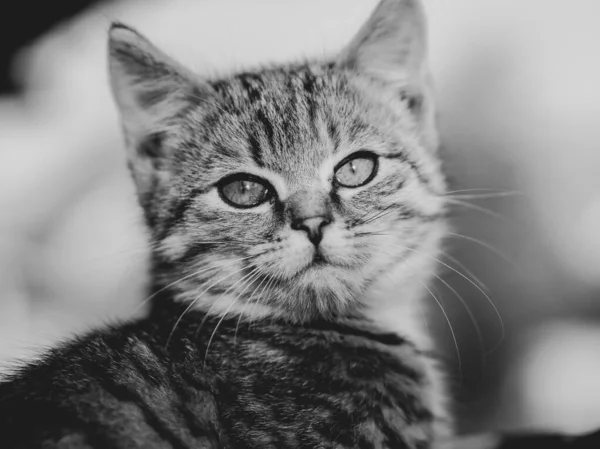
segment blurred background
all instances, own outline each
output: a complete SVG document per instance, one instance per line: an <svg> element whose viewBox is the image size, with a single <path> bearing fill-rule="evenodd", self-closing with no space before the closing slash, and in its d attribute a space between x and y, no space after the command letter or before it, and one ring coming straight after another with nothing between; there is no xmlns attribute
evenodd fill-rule
<svg viewBox="0 0 600 449"><path fill-rule="evenodd" d="M430 58L437 86L444 157L454 197L453 234L448 237L443 280L435 288L456 334L457 346L442 313L432 303L432 320L450 371L461 430L506 429L551 429L576 433L600 426L600 29L600 3L596 0L425 0L430 22ZM145 280L146 253L144 230L127 173L119 127L106 82L106 30L114 18L138 28L164 50L201 73L213 73L259 62L288 60L301 56L330 54L350 39L378 0L127 0L103 2L81 1L31 4L13 4L9 25L0 28L0 367L10 367L15 357L29 357L66 336L113 319L139 314Z"/></svg>

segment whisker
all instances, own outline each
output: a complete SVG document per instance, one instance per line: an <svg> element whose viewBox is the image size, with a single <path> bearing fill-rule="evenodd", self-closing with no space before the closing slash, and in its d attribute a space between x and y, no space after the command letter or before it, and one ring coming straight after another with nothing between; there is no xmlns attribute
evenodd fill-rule
<svg viewBox="0 0 600 449"><path fill-rule="evenodd" d="M252 255L242 258L237 259L232 261L228 261L225 265L219 266L212 265L203 269L193 272L183 277L179 278L166 286L161 288L152 294L136 306L135 312L139 311L140 308L159 294L167 289L176 285L185 280L198 275L204 273L213 269L225 268L240 262L257 256Z"/></svg>
<svg viewBox="0 0 600 449"><path fill-rule="evenodd" d="M206 362L208 357L209 349L214 337L215 336L218 329L218 328L226 317L230 310L234 304L232 301L217 323L209 339L205 353L203 367L206 368Z"/></svg>
<svg viewBox="0 0 600 449"><path fill-rule="evenodd" d="M263 299L262 296L268 288L270 288L273 283L274 283L275 279L274 277L270 277L268 281L264 286L260 294L261 295L257 295L257 299L254 304L253 307L251 314L252 315L257 306L261 301Z"/></svg>
<svg viewBox="0 0 600 449"><path fill-rule="evenodd" d="M389 244L390 246L413 252L417 254L420 254L442 265L466 280L478 290L487 300L493 309L499 320L501 328L501 334L499 341L493 349L487 352L488 354L496 350L504 340L505 336L505 327L504 322L498 309L488 294L483 289L467 276L461 272L444 262L424 252L406 246L394 244Z"/></svg>
<svg viewBox="0 0 600 449"><path fill-rule="evenodd" d="M358 224L364 222L362 221L369 218L365 218L370 216L378 213L381 211L378 211L374 213L369 211L370 212L368 212L364 214L356 220Z"/></svg>
<svg viewBox="0 0 600 449"><path fill-rule="evenodd" d="M510 264L513 265L513 263L507 256L497 249L488 243L479 239L461 234L450 232L448 232L447 235L454 237L460 238L471 242L476 243L487 249L497 255Z"/></svg>
<svg viewBox="0 0 600 449"><path fill-rule="evenodd" d="M383 210L375 212L372 216L369 217L369 213L365 214L364 216L357 220L357 224L362 225L370 223L387 215L392 213L394 211L393 208L397 206L395 204L391 204L384 208Z"/></svg>
<svg viewBox="0 0 600 449"><path fill-rule="evenodd" d="M233 346L235 347L236 345L237 334L246 308L250 302L256 290L256 288L246 300L237 320L234 332ZM257 269L255 275L252 279L249 280L246 286L240 293L238 296L239 298L248 288L248 287L260 277L262 273L261 273L260 269ZM266 278L263 278L257 287L257 288L261 288L260 287Z"/></svg>
<svg viewBox="0 0 600 449"><path fill-rule="evenodd" d="M380 220L396 212L396 210L390 210L385 213L379 215L368 220L361 224L364 225L372 223L377 220Z"/></svg>
<svg viewBox="0 0 600 449"><path fill-rule="evenodd" d="M381 231L365 231L361 232L357 232L353 235L358 236L368 236L372 235L377 236L388 236L391 234Z"/></svg>
<svg viewBox="0 0 600 449"><path fill-rule="evenodd" d="M231 273L221 278L213 283L199 294L188 306L180 316L176 322L168 338L165 346L167 346L169 343L178 325L186 314L206 292L224 280L246 269L246 267L242 267L242 268Z"/></svg>
<svg viewBox="0 0 600 449"><path fill-rule="evenodd" d="M449 191L444 194L444 196L451 196L457 194L462 194L464 193L469 194L473 194L477 196L482 195L493 197L495 195L501 197L505 196L509 196L524 195L524 193L520 191L503 189L485 188L474 188L472 189L464 189Z"/></svg>
<svg viewBox="0 0 600 449"><path fill-rule="evenodd" d="M447 198L446 202L477 211L494 218L506 221L506 217L498 213L486 208L473 204L463 201L458 200L454 198Z"/></svg>
<svg viewBox="0 0 600 449"><path fill-rule="evenodd" d="M230 304L222 316L213 330L209 339L205 353L204 366L206 365L206 361L208 357L210 346L216 333L218 328L225 318L235 303L239 295L230 303ZM252 277L259 269L257 266L252 271L244 276L229 287L224 293L219 296L215 302L217 301L227 294L234 286Z"/></svg>
<svg viewBox="0 0 600 449"><path fill-rule="evenodd" d="M251 272L244 276L239 280L231 286L212 303L198 326L195 333L196 338L204 325L206 321L210 316L212 310L223 296L229 291L236 285L242 281L246 279L255 272L260 270L256 266Z"/></svg>
<svg viewBox="0 0 600 449"><path fill-rule="evenodd" d="M469 200L488 199L496 199L510 197L525 195L520 192L501 192L503 193L477 194L447 194L443 197L450 198L457 198Z"/></svg>
<svg viewBox="0 0 600 449"><path fill-rule="evenodd" d="M197 336L200 331L206 320L210 315L211 311L222 298L237 285L244 282L256 272L260 270L257 266L248 273L234 283L230 286L214 301L206 312L204 317L197 329L195 335ZM233 301L234 304L237 297Z"/></svg>
<svg viewBox="0 0 600 449"><path fill-rule="evenodd" d="M479 325L476 319L474 314L462 296L447 282L443 278L436 274L432 273L434 277L435 277L455 295L461 303L465 309L469 316L472 322L477 335L478 340L481 353L483 354L485 353L484 349L483 336Z"/></svg>
<svg viewBox="0 0 600 449"><path fill-rule="evenodd" d="M445 310L442 304L439 300L433 293L424 283L419 281L420 284L428 291L431 296L435 301L439 307L448 324L451 334L456 350L457 356L457 360L460 374L462 380L463 374L462 361L458 344L457 338L448 315Z"/></svg>
<svg viewBox="0 0 600 449"><path fill-rule="evenodd" d="M480 280L477 276L462 263L459 260L447 253L442 253L442 256L448 258L452 262L459 266L465 273L473 279L473 281L477 282L480 287L490 293L490 289L486 286L484 282Z"/></svg>
<svg viewBox="0 0 600 449"><path fill-rule="evenodd" d="M429 255L424 252L415 250L415 249L403 246L391 244L393 246L417 253L417 254L421 254L441 264L447 268L454 272L466 280L473 285L476 289L480 291L488 301L494 310L499 320L501 327L501 336L496 346L491 350L487 352L490 353L496 350L504 340L505 336L505 326L502 318L500 313L498 309L486 292L481 288L473 281L465 275L459 271L444 262Z"/></svg>
<svg viewBox="0 0 600 449"><path fill-rule="evenodd" d="M487 300L493 309L500 323L500 337L498 343L490 350L484 354L487 355L497 350L505 338L505 324L498 309L488 294L484 291L485 285L471 273L468 273L472 276L483 286L483 288L470 278L453 267L436 258L429 255L422 251L418 251L412 248L395 244L389 244L391 246L405 250L411 251L415 253L420 254L430 259L439 263L453 272L457 274L474 286ZM448 254L442 254L446 257L450 258L456 263L464 268L460 262ZM390 235L388 234L380 234L383 235Z"/></svg>

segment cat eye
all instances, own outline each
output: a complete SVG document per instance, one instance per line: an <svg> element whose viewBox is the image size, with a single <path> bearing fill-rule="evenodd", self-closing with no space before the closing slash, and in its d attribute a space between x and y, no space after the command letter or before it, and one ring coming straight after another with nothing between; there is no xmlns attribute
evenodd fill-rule
<svg viewBox="0 0 600 449"><path fill-rule="evenodd" d="M268 182L255 176L248 174L236 174L227 177L220 181L218 186L218 190L221 197L227 204L237 208L250 208L258 206L271 198L273 190Z"/></svg>
<svg viewBox="0 0 600 449"><path fill-rule="evenodd" d="M378 167L378 160L375 154L365 151L361 151L350 156L342 161L336 168L334 178L336 183L340 186L350 188L360 187L370 182L376 175Z"/></svg>

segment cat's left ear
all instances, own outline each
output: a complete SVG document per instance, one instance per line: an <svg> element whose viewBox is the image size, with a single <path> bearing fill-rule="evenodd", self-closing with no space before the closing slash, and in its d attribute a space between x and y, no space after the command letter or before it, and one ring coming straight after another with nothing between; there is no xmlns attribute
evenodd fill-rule
<svg viewBox="0 0 600 449"><path fill-rule="evenodd" d="M438 145L432 89L432 84L427 62L427 26L423 7L420 0L381 0L367 21L343 51L337 61L340 66L369 75L387 85L399 96L405 100L407 106L415 118L424 144L436 150Z"/></svg>

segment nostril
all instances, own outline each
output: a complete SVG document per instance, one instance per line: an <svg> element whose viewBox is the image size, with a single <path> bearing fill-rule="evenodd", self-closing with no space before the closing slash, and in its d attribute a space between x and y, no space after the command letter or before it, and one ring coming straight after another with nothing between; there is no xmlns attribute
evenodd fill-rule
<svg viewBox="0 0 600 449"><path fill-rule="evenodd" d="M320 225L319 224L320 228L322 228L328 225L332 222L331 218L327 217L323 217L323 219Z"/></svg>
<svg viewBox="0 0 600 449"><path fill-rule="evenodd" d="M309 239L313 244L317 245L322 240L323 228L332 222L331 218L326 216L322 217L321 216L317 217L312 217L298 220L294 220L291 224L292 229L297 230L305 231Z"/></svg>

